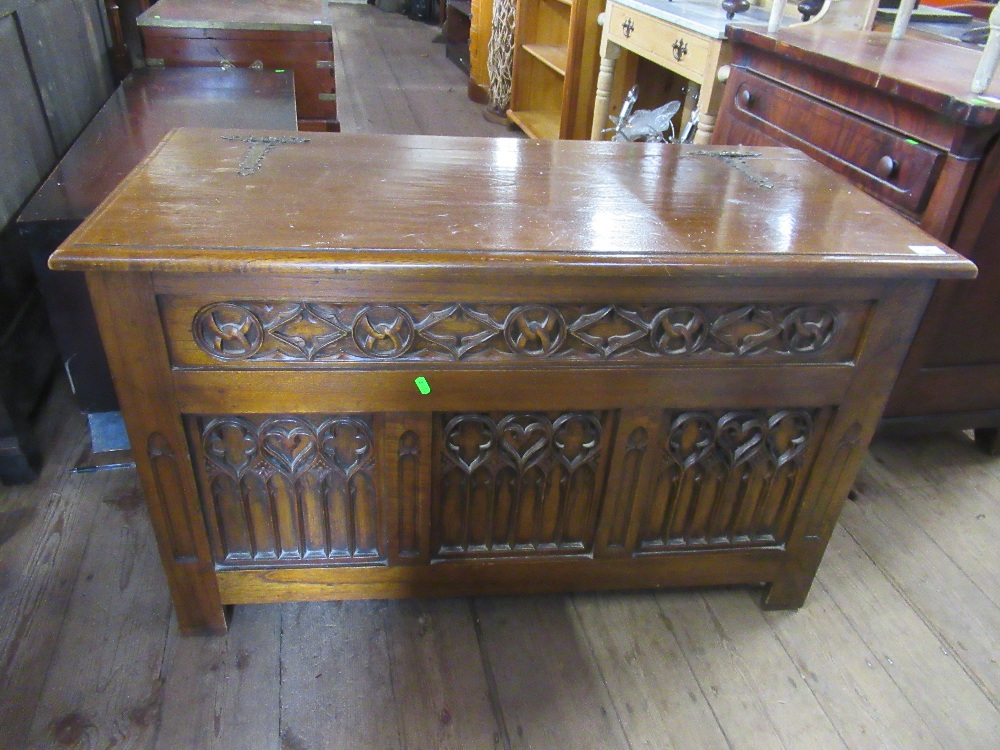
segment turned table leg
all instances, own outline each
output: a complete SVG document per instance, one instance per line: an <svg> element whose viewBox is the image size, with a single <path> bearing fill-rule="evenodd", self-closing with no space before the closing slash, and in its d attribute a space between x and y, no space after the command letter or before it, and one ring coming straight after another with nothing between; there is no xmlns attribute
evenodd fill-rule
<svg viewBox="0 0 1000 750"><path fill-rule="evenodd" d="M596 85L596 95L591 134L591 140L603 140L603 130L608 127L609 121L610 99L614 76L615 67L620 54L620 47L610 42L605 42Z"/></svg>
<svg viewBox="0 0 1000 750"><path fill-rule="evenodd" d="M693 143L703 145L707 145L711 143L711 139L715 128L716 114L709 114L702 112L699 116L698 124Z"/></svg>

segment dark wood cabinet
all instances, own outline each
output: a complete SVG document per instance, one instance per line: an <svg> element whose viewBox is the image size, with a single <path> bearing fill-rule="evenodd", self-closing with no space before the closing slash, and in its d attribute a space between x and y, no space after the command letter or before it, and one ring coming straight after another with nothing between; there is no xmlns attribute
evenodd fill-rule
<svg viewBox="0 0 1000 750"><path fill-rule="evenodd" d="M292 129L296 126L294 89L290 74L247 70L189 69L146 69L134 71L112 95L19 214L14 230L21 250L31 259L77 404L86 413L116 411L118 404L82 274L53 272L47 266L49 255L156 146L172 128L186 125L274 128Z"/></svg>
<svg viewBox="0 0 1000 750"><path fill-rule="evenodd" d="M725 144L794 146L841 174L977 264L979 275L975 280L942 282L936 290L885 412L886 426L905 429L976 428L981 441L994 444L1000 420L1000 270L1000 98L1000 84L994 82L985 99L972 96L967 89L979 57L975 50L913 35L893 42L887 33L862 33L819 28L785 29L771 35L747 28L730 27L734 58L714 142Z"/></svg>
<svg viewBox="0 0 1000 750"><path fill-rule="evenodd" d="M49 259L54 268L85 271L124 413L182 631L225 630L222 605L294 600L763 583L767 607L797 607L803 602L935 279L971 275L973 266L947 249L922 257L908 248L933 242L925 233L798 152L775 148L755 158L713 149L644 144L311 134L309 140L273 132L273 148L258 151L215 131L180 129Z"/></svg>
<svg viewBox="0 0 1000 750"><path fill-rule="evenodd" d="M41 447L35 438L31 422L55 370L57 356L40 294L35 287L27 257L14 242L5 242L6 236L0 236L0 482L7 484L26 483L35 480L41 461Z"/></svg>
<svg viewBox="0 0 1000 750"><path fill-rule="evenodd" d="M106 52L102 3L61 0L40 3L33 0L0 0L0 217L0 481L7 483L32 481L40 461L32 421L57 365L57 356L29 258L10 231L11 222L54 165L113 90Z"/></svg>
<svg viewBox="0 0 1000 750"><path fill-rule="evenodd" d="M300 130L340 131L337 113L331 24L325 0L277 0L273 2L250 3L231 0L161 0L138 18L147 66L251 67L270 70L289 70L293 72Z"/></svg>

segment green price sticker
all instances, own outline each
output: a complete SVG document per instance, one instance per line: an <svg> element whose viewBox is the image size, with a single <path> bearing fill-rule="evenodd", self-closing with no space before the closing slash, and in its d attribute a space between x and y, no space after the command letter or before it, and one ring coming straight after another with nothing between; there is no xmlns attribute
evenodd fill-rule
<svg viewBox="0 0 1000 750"><path fill-rule="evenodd" d="M919 142L916 140L911 138L907 138L906 140L905 138L905 142L912 145L919 145Z"/></svg>
<svg viewBox="0 0 1000 750"><path fill-rule="evenodd" d="M427 380L424 376L419 376L414 379L414 382L418 390L422 395L426 395L430 394L431 390L431 386Z"/></svg>
<svg viewBox="0 0 1000 750"><path fill-rule="evenodd" d="M283 73L286 71L283 69L276 69L275 72L278 73Z"/></svg>

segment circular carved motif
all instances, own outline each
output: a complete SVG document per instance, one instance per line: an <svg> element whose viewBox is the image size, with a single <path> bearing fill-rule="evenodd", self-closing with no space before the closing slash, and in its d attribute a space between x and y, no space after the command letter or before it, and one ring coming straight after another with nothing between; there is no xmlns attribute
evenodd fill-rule
<svg viewBox="0 0 1000 750"><path fill-rule="evenodd" d="M834 311L829 308L820 306L807 306L797 308L788 313L783 322L783 334L788 351L795 353L805 353L818 351L830 343L834 335L836 324L836 316Z"/></svg>
<svg viewBox="0 0 1000 750"><path fill-rule="evenodd" d="M251 357L259 351L264 341L264 328L257 316L245 307L232 303L215 303L202 308L195 316L192 327L195 341L202 350L214 357L227 360L243 360Z"/></svg>
<svg viewBox="0 0 1000 750"><path fill-rule="evenodd" d="M677 355L694 353L703 347L707 338L708 324L702 311L692 307L672 307L660 311L653 319L650 325L650 341L656 352L667 355Z"/></svg>
<svg viewBox="0 0 1000 750"><path fill-rule="evenodd" d="M504 334L506 342L513 352L534 357L544 357L556 352L565 340L567 326L559 312L553 308L545 305L532 304L518 307L511 311L504 324Z"/></svg>
<svg viewBox="0 0 1000 750"><path fill-rule="evenodd" d="M413 341L414 335L414 324L408 314L400 308L384 305L377 305L363 309L356 317L353 326L354 341L362 352L371 356L382 358L392 358L400 356L405 353Z"/></svg>

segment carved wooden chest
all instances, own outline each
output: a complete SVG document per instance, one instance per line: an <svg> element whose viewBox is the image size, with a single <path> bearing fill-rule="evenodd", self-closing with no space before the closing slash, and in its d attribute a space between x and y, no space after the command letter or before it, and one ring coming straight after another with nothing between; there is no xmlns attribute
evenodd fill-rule
<svg viewBox="0 0 1000 750"><path fill-rule="evenodd" d="M786 149L732 150L580 142L254 133L183 129L175 132L51 258L53 268L86 271L182 630L224 631L223 604L294 600L722 584L766 584L766 607L801 606L935 278L971 276L975 267L802 155Z"/></svg>

